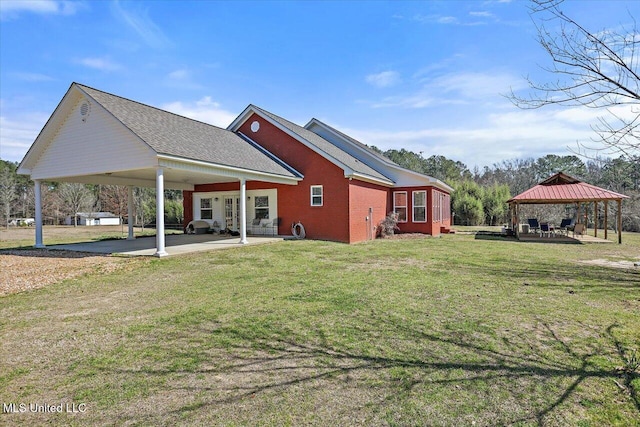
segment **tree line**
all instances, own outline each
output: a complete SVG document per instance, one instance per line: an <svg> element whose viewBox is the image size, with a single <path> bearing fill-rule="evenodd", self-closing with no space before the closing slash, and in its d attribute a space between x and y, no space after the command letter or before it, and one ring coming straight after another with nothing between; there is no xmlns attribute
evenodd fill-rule
<svg viewBox="0 0 640 427"><path fill-rule="evenodd" d="M382 151L373 146L373 149L389 158L401 166L436 178L455 188L451 198L452 211L455 225L498 225L508 222L508 206L505 202L511 197L519 194L558 172L562 172L587 183L629 196L622 204L623 231L640 231L640 157L620 156L616 158L595 158L583 160L575 155L547 155L536 159L532 158L506 160L489 167L469 169L464 163L435 155L425 158L419 154L403 149ZM559 219L574 214L572 206L545 205L522 206L530 211L531 216ZM605 217L601 211L598 218ZM604 209L601 203L598 210Z"/></svg>
<svg viewBox="0 0 640 427"><path fill-rule="evenodd" d="M508 222L508 199L528 189L559 171L591 184L630 196L622 204L623 231L640 231L640 157L597 158L584 161L575 155L548 155L535 159L531 158L506 160L489 167L469 169L464 163L435 155L426 158L417 153L403 149L382 151L372 146L376 150L401 166L439 179L454 188L451 198L451 208L455 225L500 225ZM128 221L128 191L126 186L45 182L42 186L43 221L47 224L62 224L69 216L73 222L78 212L110 212ZM28 177L16 174L17 163L0 160L0 208L6 224L13 218L34 218L34 184ZM155 189L145 188L134 188L134 225L143 227L156 222ZM181 191L166 190L165 195L165 220L167 224L182 224L184 216ZM569 206L535 206L529 207L531 216L558 219L570 215ZM605 217L601 212L599 218Z"/></svg>
<svg viewBox="0 0 640 427"><path fill-rule="evenodd" d="M132 221L135 226L143 227L156 224L156 204L155 189L134 187L134 218L128 218L128 190L127 186L109 185L94 185L74 183L43 182L41 187L43 223L51 225L61 225L70 220L72 225L77 225L77 213L111 212L126 222ZM4 220L5 227L8 227L12 220L28 218L34 218L35 214L34 182L26 176L17 174L18 163L0 160L0 211ZM168 226L182 224L184 216L183 210L182 191L165 190L165 222Z"/></svg>

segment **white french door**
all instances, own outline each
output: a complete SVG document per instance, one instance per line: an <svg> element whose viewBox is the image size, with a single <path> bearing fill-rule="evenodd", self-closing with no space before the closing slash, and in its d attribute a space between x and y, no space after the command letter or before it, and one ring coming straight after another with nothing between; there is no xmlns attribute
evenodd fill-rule
<svg viewBox="0 0 640 427"><path fill-rule="evenodd" d="M240 200L239 196L225 196L224 199L224 211L226 228L230 229L234 231L238 231L240 227L239 221L240 219Z"/></svg>

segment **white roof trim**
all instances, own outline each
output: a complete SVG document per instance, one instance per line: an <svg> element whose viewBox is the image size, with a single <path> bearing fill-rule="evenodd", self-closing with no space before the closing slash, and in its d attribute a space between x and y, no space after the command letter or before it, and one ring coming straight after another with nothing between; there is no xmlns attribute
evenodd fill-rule
<svg viewBox="0 0 640 427"><path fill-rule="evenodd" d="M395 184L367 175L355 172L351 172L350 174L345 174L345 178L352 178L357 180L376 184L391 188L395 186Z"/></svg>
<svg viewBox="0 0 640 427"><path fill-rule="evenodd" d="M293 185L296 185L303 178L293 177L289 177L266 172L244 169L236 167L216 164L195 160L166 155L158 155L158 166L186 170L239 179L244 178L246 179Z"/></svg>

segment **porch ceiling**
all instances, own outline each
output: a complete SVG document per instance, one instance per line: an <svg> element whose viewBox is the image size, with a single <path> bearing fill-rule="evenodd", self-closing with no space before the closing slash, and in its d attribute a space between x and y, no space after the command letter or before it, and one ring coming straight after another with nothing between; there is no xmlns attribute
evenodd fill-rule
<svg viewBox="0 0 640 427"><path fill-rule="evenodd" d="M195 185L211 183L236 182L243 178L248 181L255 180L292 185L296 185L301 178L294 178L265 173L258 171L245 170L200 162L178 160L165 156L159 156L158 167L163 168L165 188L177 190L193 190ZM118 185L130 185L138 187L156 188L156 173L157 167L148 167L143 168L83 175L75 175L60 177L50 177L45 180L64 182L75 182L89 184Z"/></svg>

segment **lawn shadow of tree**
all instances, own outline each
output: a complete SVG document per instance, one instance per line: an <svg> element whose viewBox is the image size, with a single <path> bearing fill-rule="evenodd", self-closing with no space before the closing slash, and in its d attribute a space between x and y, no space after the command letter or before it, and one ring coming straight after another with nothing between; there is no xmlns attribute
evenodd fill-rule
<svg viewBox="0 0 640 427"><path fill-rule="evenodd" d="M187 335L222 337L233 345L227 347L223 363L201 363L193 369L178 369L156 368L143 363L141 368L115 367L105 369L111 374L164 376L168 378L173 375L198 375L219 379L221 375L226 381L209 381L206 386L172 381L170 388L175 391L216 396L168 410L166 416L181 416L246 401L250 402L264 394L285 392L302 388L330 387L348 376L360 388L368 387L366 378L376 378L392 411L397 408L392 405L394 400L406 398L416 390L446 385L463 388L472 383L488 382L515 396L519 394L523 385L541 382L553 390L550 395L537 395L517 413L502 413L492 422L497 425L525 423L545 424L548 417L575 394L580 385L591 379L610 380L616 383L640 417L640 403L635 383L640 376L638 371L605 368L595 360L600 356L617 355L623 367L629 352L615 334L616 323L602 330L586 325L581 326L606 339L606 346L601 342L588 348L573 348L571 340L565 339L548 323L540 321L530 335L471 336L453 331L432 332L411 321L390 313L378 312L360 316L355 323L367 322L369 334L383 333L384 337L396 339L400 345L362 351L356 346L348 345L323 328L306 331L304 339L294 332L273 327L259 330L234 326L198 327L182 332L185 336L169 338L165 348L167 361L180 356L181 348L177 343ZM389 373L399 369L411 370L412 375L400 382ZM213 341L210 346L203 346L197 350L204 361L211 356ZM425 350L417 358L416 345Z"/></svg>

